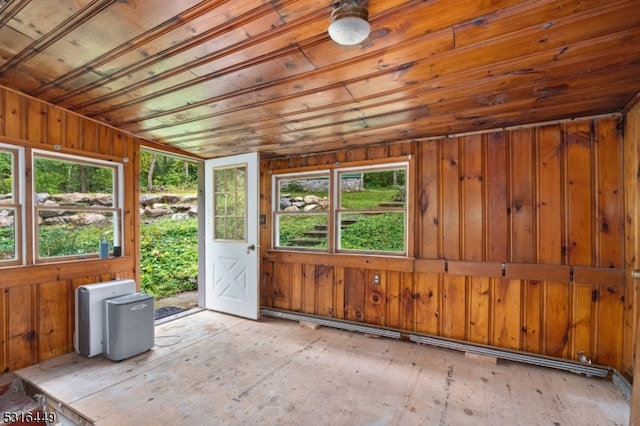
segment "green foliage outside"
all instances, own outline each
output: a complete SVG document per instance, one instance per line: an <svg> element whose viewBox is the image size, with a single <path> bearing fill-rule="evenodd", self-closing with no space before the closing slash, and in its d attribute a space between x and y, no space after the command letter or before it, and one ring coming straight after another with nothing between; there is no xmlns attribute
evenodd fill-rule
<svg viewBox="0 0 640 426"><path fill-rule="evenodd" d="M198 260L197 219L178 221L170 219L162 219L141 225L141 287L143 291L153 295L157 298L166 297L183 292L197 289Z"/></svg>
<svg viewBox="0 0 640 426"><path fill-rule="evenodd" d="M146 150L142 150L140 156L141 173L140 174L140 187L149 189L155 191L163 191L188 190L193 191L197 183L197 177L198 167L195 163L175 157L163 155ZM148 188L148 176L150 169L152 172L152 188Z"/></svg>
<svg viewBox="0 0 640 426"><path fill-rule="evenodd" d="M197 289L198 261L198 235L196 219L177 221L170 219L160 219L141 224L141 290L158 298L168 297L183 292ZM192 194L196 192L198 166L195 163L171 156L163 155L142 149L140 160L141 169L140 178L140 187L149 189L155 192L188 193ZM151 172L151 188L149 188L149 172Z"/></svg>
<svg viewBox="0 0 640 426"><path fill-rule="evenodd" d="M7 194L13 192L12 179L12 157L10 153L4 152L0 152L0 194Z"/></svg>
<svg viewBox="0 0 640 426"><path fill-rule="evenodd" d="M293 215L289 216L280 216L280 227L279 242L281 247L292 247L296 246L294 240L301 238L306 231L313 229L317 225L327 225L327 220L326 215ZM318 244L313 246L315 248L327 248L327 239L325 238L318 242Z"/></svg>
<svg viewBox="0 0 640 426"><path fill-rule="evenodd" d="M166 297L183 292L197 289L198 258L197 219L178 221L170 219L161 219L141 225L141 290L158 298ZM102 234L111 229L110 225L103 227L75 227L70 239L69 225L54 225L41 228L40 252L50 256L64 256L70 253L97 253L98 243ZM0 241L4 241L4 233L13 233L13 228L1 231ZM4 250L0 246L0 253Z"/></svg>
<svg viewBox="0 0 640 426"><path fill-rule="evenodd" d="M5 228L0 228L0 259L9 259L14 257L15 253L14 245L15 247L14 228L12 227Z"/></svg>
<svg viewBox="0 0 640 426"><path fill-rule="evenodd" d="M341 200L342 208L352 210L364 210L375 209L379 204L392 201L394 196L398 190L394 188L388 188L384 189L375 189L353 192L344 192Z"/></svg>
<svg viewBox="0 0 640 426"><path fill-rule="evenodd" d="M377 188L387 188L393 186L405 186L406 174L404 170L389 170L387 171L381 171L364 173L364 187L368 189Z"/></svg>
<svg viewBox="0 0 640 426"><path fill-rule="evenodd" d="M405 221L403 213L385 213L370 215L345 215L344 218L354 218L358 221L341 229L341 248L353 250L387 252L404 252ZM342 208L352 210L374 210L382 203L397 201L403 201L404 189L392 186L385 188L378 188L362 191L346 192L342 194ZM326 215L293 214L280 216L279 236L281 247L300 247L294 242L305 238L304 233L313 229L318 224L326 224ZM327 248L327 241L325 237L312 246L306 245L302 247L308 248ZM308 195L309 192L292 192L291 197ZM327 194L314 193L320 197L327 196Z"/></svg>
<svg viewBox="0 0 640 426"><path fill-rule="evenodd" d="M111 194L113 191L114 172L112 168L89 165L76 162L56 160L48 158L36 157L36 163L34 176L36 192L54 194L79 192L86 193L107 193Z"/></svg>
<svg viewBox="0 0 640 426"><path fill-rule="evenodd" d="M385 213L371 216L366 216L359 218L357 222L343 229L341 233L341 249L348 249L370 251L393 252L404 252L404 214L398 213Z"/></svg>
<svg viewBox="0 0 640 426"><path fill-rule="evenodd" d="M52 257L91 253L97 253L99 248L99 242L102 236L105 232L112 233L112 225L107 223L103 225L84 226L66 225L59 225L41 226L39 230L39 255L42 257Z"/></svg>

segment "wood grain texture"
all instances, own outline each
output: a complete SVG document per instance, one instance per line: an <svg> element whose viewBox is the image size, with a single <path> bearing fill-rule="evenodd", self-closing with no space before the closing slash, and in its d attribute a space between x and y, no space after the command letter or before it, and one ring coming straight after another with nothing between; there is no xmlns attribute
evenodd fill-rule
<svg viewBox="0 0 640 426"><path fill-rule="evenodd" d="M627 281L622 267L625 251L620 241L624 226L622 167L623 148L618 115L591 120L580 120L474 135L419 141L415 147L418 159L415 163L417 187L411 192L415 198L416 258L404 258L292 252L269 250L265 257L277 269L302 264L336 273L289 283L303 287L310 300L301 302L309 314L328 316L344 311L344 319L574 360L583 354L594 362L630 370L631 357L622 355L630 343L632 323L621 319L629 317ZM373 161L390 152L384 148L347 150L344 155L356 162ZM334 288L334 294L323 297L320 310L318 291L326 287ZM306 158L306 164L319 164L321 160ZM300 293L295 288L284 300ZM271 169L278 163L265 159ZM381 278L378 285L373 283L376 273Z"/></svg>
<svg viewBox="0 0 640 426"><path fill-rule="evenodd" d="M0 306L0 371L15 370L72 350L72 339L75 313L74 292L78 285L120 278L138 279L139 247L138 203L135 183L125 185L123 226L125 238L123 242L125 257L34 265L32 253L33 223L28 220L24 223L27 240L26 254L23 266L6 268L1 267L0 291L2 295ZM125 156L132 160L124 166L124 182L137 182L138 164L136 160L139 140L128 134L35 99L0 87L0 138L5 142L24 148L28 160L32 149L59 151L68 154L93 157L98 159L121 162ZM28 218L33 205L28 198L24 206ZM30 161L26 161L25 173L28 177L32 174ZM27 180L27 194L31 187L31 181Z"/></svg>

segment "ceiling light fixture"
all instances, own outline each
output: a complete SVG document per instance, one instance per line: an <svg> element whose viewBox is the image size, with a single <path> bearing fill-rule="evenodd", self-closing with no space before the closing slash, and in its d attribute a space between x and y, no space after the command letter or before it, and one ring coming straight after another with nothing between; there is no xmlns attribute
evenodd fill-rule
<svg viewBox="0 0 640 426"><path fill-rule="evenodd" d="M370 30L370 26L368 22L368 11L366 7L362 6L356 1L343 1L331 14L331 23L328 29L329 36L337 43L343 45L355 45L360 43L368 37Z"/></svg>

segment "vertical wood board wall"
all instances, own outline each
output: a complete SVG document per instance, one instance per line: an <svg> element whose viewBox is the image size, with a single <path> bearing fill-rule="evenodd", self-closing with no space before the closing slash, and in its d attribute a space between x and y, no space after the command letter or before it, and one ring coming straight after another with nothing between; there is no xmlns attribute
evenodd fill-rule
<svg viewBox="0 0 640 426"><path fill-rule="evenodd" d="M261 213L271 217L271 175L279 170L342 162L375 160L413 154L412 167L417 168L411 206L415 224L415 259L393 259L368 256L315 254L267 249L262 265L261 302L263 306L365 323L575 360L582 354L595 363L613 367L631 376L633 352L626 350L633 340L629 321L633 304L626 298L624 232L623 117L613 116L456 137L400 143L325 154L262 162ZM270 219L261 229L261 248L272 248ZM381 273L381 284L373 285L373 273Z"/></svg>
<svg viewBox="0 0 640 426"><path fill-rule="evenodd" d="M122 163L125 156L130 160L124 164L124 236L123 245L126 256L120 258L85 260L70 262L0 268L0 373L15 370L72 351L75 312L74 289L81 285L114 279L137 278L138 250L138 218L137 187L139 142L136 138L112 128L10 90L0 87L0 141L25 148L27 159L31 149L49 150ZM33 234L32 224L27 219L26 228L28 242ZM27 247L27 262L32 263L31 247ZM32 172L28 160L25 172L29 177Z"/></svg>
<svg viewBox="0 0 640 426"><path fill-rule="evenodd" d="M609 117L442 139L408 142L261 162L261 213L271 217L271 181L269 171L335 163L348 163L411 155L416 169L411 211L415 226L415 258L404 259L341 255L312 255L271 250L271 220L261 227L262 264L261 305L378 325L576 360L580 351L595 363L613 366L630 378L633 366L637 295L624 276L631 254L625 250L624 153L621 117ZM57 144L62 152L118 161L129 158L125 168L125 200L125 252L132 254L118 259L93 260L2 269L0 284L0 368L4 371L14 370L72 350L74 289L79 285L117 278L138 278L138 157L140 140L104 125L6 89L0 89L0 136L3 141L28 148L52 149ZM373 274L380 273L380 285L373 285ZM628 116L638 122L637 106Z"/></svg>

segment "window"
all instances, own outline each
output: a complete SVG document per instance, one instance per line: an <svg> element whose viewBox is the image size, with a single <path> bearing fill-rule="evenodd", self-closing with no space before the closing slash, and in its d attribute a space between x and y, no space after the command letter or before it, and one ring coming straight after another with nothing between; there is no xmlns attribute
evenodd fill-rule
<svg viewBox="0 0 640 426"><path fill-rule="evenodd" d="M23 212L22 207L22 193L19 186L19 167L21 163L22 151L0 144L0 266L8 266L20 263L22 257L21 248L22 216Z"/></svg>
<svg viewBox="0 0 640 426"><path fill-rule="evenodd" d="M311 250L334 253L346 252L400 255L407 255L408 250L407 180L408 162L401 162L364 167L335 169L308 173L274 175L274 247L282 249Z"/></svg>
<svg viewBox="0 0 640 426"><path fill-rule="evenodd" d="M286 176L276 179L277 195L277 202L275 218L277 234L275 247L284 247L314 249L320 249L324 251L328 248L329 212L330 203L329 199L330 185L328 172L317 174L290 177Z"/></svg>
<svg viewBox="0 0 640 426"><path fill-rule="evenodd" d="M338 190L340 206L337 210L337 250L348 251L384 252L386 253L406 254L406 166L394 166L389 168L358 170L347 170L337 172Z"/></svg>
<svg viewBox="0 0 640 426"><path fill-rule="evenodd" d="M214 196L214 219L215 239L221 241L246 241L246 237L245 233L246 229L245 207L246 193L246 165L234 167L215 169L213 174L215 191Z"/></svg>
<svg viewBox="0 0 640 426"><path fill-rule="evenodd" d="M122 213L119 186L120 166L109 162L90 161L69 156L54 155L36 151L33 158L35 235L36 259L40 261L69 258L97 257L101 241L108 241L110 247L119 246Z"/></svg>

